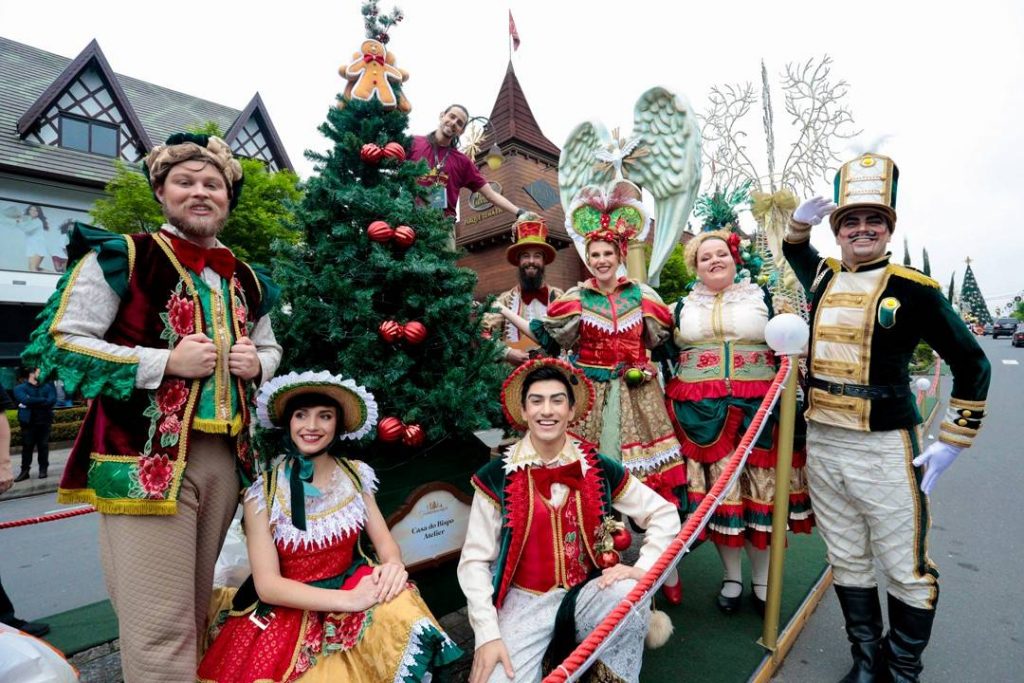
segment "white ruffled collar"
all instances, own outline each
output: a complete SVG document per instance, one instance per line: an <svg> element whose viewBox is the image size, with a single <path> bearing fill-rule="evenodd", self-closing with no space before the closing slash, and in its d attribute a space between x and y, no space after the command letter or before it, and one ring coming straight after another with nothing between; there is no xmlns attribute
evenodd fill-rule
<svg viewBox="0 0 1024 683"><path fill-rule="evenodd" d="M723 301L732 302L763 299L764 295L763 290L757 285L747 280L732 284L719 292L712 291L700 281L696 282L693 289L686 297L684 305L694 305L702 307L711 307L720 294Z"/></svg>
<svg viewBox="0 0 1024 683"><path fill-rule="evenodd" d="M528 433L524 438L518 441L507 448L504 458L504 467L506 474L533 466L555 466L564 465L579 460L584 474L588 467L582 448L582 441L567 435L565 443L554 461L545 463L536 450Z"/></svg>

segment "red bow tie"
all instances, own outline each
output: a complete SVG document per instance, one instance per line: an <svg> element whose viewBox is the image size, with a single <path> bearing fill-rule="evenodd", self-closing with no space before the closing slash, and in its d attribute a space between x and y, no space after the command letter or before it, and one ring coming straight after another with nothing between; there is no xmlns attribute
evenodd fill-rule
<svg viewBox="0 0 1024 683"><path fill-rule="evenodd" d="M537 490L547 499L551 499L551 484L560 483L573 490L579 490L584 480L581 462L577 461L564 465L550 468L541 466L532 469L532 475Z"/></svg>
<svg viewBox="0 0 1024 683"><path fill-rule="evenodd" d="M185 239L180 238L169 233L162 233L170 239L175 255L182 264L197 274L201 274L205 267L209 267L223 278L232 278L237 260L228 248L203 248Z"/></svg>
<svg viewBox="0 0 1024 683"><path fill-rule="evenodd" d="M385 61L384 56L366 54L363 58L365 63L376 62L381 65L384 65Z"/></svg>
<svg viewBox="0 0 1024 683"><path fill-rule="evenodd" d="M548 304L549 296L548 288L545 286L537 290L525 291L521 291L521 298L524 305L528 305L534 301L539 301L544 304Z"/></svg>

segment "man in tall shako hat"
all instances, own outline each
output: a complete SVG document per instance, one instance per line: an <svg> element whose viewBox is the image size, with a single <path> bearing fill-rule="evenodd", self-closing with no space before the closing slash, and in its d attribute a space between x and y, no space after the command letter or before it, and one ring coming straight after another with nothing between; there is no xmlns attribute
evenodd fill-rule
<svg viewBox="0 0 1024 683"><path fill-rule="evenodd" d="M70 271L44 311L47 320L36 330L24 355L26 362L41 369L41 379L56 373L68 389L93 399L61 480L57 499L63 503L92 503L100 513L100 548L107 588L119 620L122 667L127 683L194 680L198 639L205 630L215 562L238 503L239 489L255 474L254 456L249 444L249 408L255 387L272 376L282 356L267 316L277 297L277 287L264 275L239 260L216 239L242 192L242 168L219 137L178 133L148 153L143 167L167 221L157 233L122 235L78 224L69 237Z"/></svg>
<svg viewBox="0 0 1024 683"><path fill-rule="evenodd" d="M942 293L939 284L914 269L891 263L887 247L895 228L898 169L891 159L877 154L865 154L841 166L835 181L835 205L820 196L803 202L794 213L782 250L812 300L807 399L807 471L810 493L818 525L825 540L854 661L844 681L916 681L922 668L921 656L929 640L938 597L938 571L927 555L928 497L941 473L973 442L985 413L991 366L973 336ZM952 368L953 388L938 440L921 453L916 426L922 421L909 386L909 366L913 351L922 339ZM829 213L832 232L841 251L842 259L821 258L809 241L811 227ZM887 576L889 631L885 636L874 570L876 562Z"/></svg>
<svg viewBox="0 0 1024 683"><path fill-rule="evenodd" d="M596 452L594 447L566 434L569 425L583 419L594 403L594 388L583 373L564 361L540 357L516 368L505 382L501 399L508 421L527 434L472 477L475 493L458 570L459 582L467 598L469 620L474 632L476 648L470 682L540 681L546 652L549 665L557 666L613 609L661 555L681 527L675 508L616 462ZM638 681L645 635L651 619L650 646L663 645L672 628L665 615L642 606L625 617L615 645L604 652L596 665L603 680ZM615 510L631 518L647 532L635 566L620 563L618 551L629 546L629 533L611 516Z"/></svg>
<svg viewBox="0 0 1024 683"><path fill-rule="evenodd" d="M548 229L543 218L536 213L526 212L515 221L512 232L514 243L506 249L506 257L509 263L518 269L519 284L496 297L495 306L503 305L529 321L546 316L548 305L563 294L562 290L545 284L545 266L550 265L556 258L556 249L547 241ZM540 349L533 341L523 335L499 313L487 313L484 319L484 330L491 338L505 345L505 361L516 366L528 361L531 353Z"/></svg>

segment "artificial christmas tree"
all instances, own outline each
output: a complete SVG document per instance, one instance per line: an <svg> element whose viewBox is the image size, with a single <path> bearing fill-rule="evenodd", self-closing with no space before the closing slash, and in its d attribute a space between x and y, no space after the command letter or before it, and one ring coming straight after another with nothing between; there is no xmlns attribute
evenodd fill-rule
<svg viewBox="0 0 1024 683"><path fill-rule="evenodd" d="M307 154L318 166L295 217L305 238L297 245L281 245L274 270L287 309L275 321L275 331L285 351L283 367L293 370L325 369L354 378L376 396L382 415L416 427L414 437L393 440L384 455L407 460L415 455L409 448L423 442L428 450L447 438L468 439L473 431L502 423L497 398L504 372L497 347L481 339L479 310L472 296L477 279L473 271L455 266L457 254L448 247L453 223L426 203L430 191L416 182L428 172L425 162L405 162L407 114L399 107L401 83L390 81L395 96L360 99L355 90L342 107L331 109L319 130L334 144L325 154ZM364 440L354 455L368 460L381 453L380 443ZM388 35L380 31L379 21L366 34L384 46ZM381 58L391 64L390 53Z"/></svg>
<svg viewBox="0 0 1024 683"><path fill-rule="evenodd" d="M960 310L965 319L969 316L972 321L982 325L991 324L992 317L978 285L970 265L972 259L966 258L967 264L960 293Z"/></svg>

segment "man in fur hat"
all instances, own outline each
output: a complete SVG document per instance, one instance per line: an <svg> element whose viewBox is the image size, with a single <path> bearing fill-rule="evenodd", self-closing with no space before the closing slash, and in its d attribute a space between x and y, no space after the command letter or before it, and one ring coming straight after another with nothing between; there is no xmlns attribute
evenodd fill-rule
<svg viewBox="0 0 1024 683"><path fill-rule="evenodd" d="M476 643L470 682L540 681L546 652L550 666L556 666L625 597L666 548L681 527L674 507L630 474L619 463L597 453L593 447L566 434L569 424L581 420L592 407L595 393L585 374L559 359L540 358L519 366L508 378L502 392L502 403L510 423L527 433L523 439L510 446L503 457L486 465L472 478L475 492L458 573ZM614 646L603 653L596 666L605 680L638 681L650 612L644 604L626 616ZM647 532L635 566L620 563L616 550L629 546L629 534L611 517L613 510L631 518ZM649 639L663 645L672 629L663 613Z"/></svg>
<svg viewBox="0 0 1024 683"><path fill-rule="evenodd" d="M242 169L223 140L210 135L175 134L146 157L144 169L167 221L156 234L121 235L78 224L69 238L70 272L46 307L46 321L37 329L23 357L45 377L56 373L69 391L79 391L93 400L62 476L57 499L63 503L92 503L100 513L100 550L108 591L118 616L123 674L128 683L195 680L197 647L205 630L215 562L238 503L238 490L255 474L254 456L249 444L249 407L254 389L274 374L281 356L267 316L278 295L270 279L239 260L216 239L242 190Z"/></svg>
<svg viewBox="0 0 1024 683"><path fill-rule="evenodd" d="M854 661L843 681L916 681L922 668L921 656L928 643L938 599L938 572L927 554L928 498L938 478L973 441L985 412L991 367L977 341L943 295L939 283L910 268L891 263L887 247L896 225L895 205L898 171L891 158L867 153L843 165L835 179L835 204L819 197L803 202L794 213L782 250L812 300L807 407L807 477L816 519L826 544ZM916 426L921 422L910 387L908 367L914 350L923 339L949 364L953 375L952 393L938 440L921 453ZM841 260L821 258L809 241L811 227L831 212L831 228L842 255ZM875 574L876 562L887 576L889 631L885 636Z"/></svg>
<svg viewBox="0 0 1024 683"><path fill-rule="evenodd" d="M545 267L556 259L556 250L547 240L548 231L544 219L536 213L526 211L513 224L513 243L506 251L506 257L509 263L518 269L519 284L499 295L495 302L495 307L504 306L529 321L543 318L547 312L548 305L563 294L562 290L546 285L544 275ZM499 313L487 313L484 319L484 328L487 335L505 345L505 361L517 367L530 359L531 352L539 348L533 341L523 335Z"/></svg>

